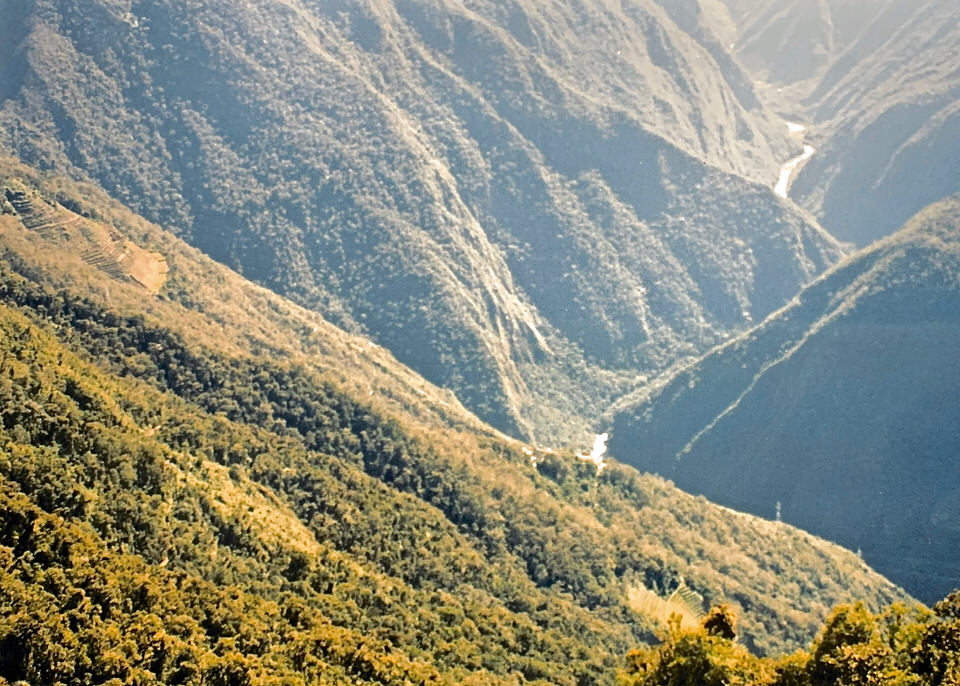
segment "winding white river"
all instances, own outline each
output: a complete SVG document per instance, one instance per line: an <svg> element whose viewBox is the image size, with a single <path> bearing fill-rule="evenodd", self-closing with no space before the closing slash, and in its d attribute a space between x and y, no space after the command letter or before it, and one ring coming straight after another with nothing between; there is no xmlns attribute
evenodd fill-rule
<svg viewBox="0 0 960 686"><path fill-rule="evenodd" d="M798 168L816 152L812 146L805 144L801 155L793 158L786 163L781 168L779 178L774 190L777 195L783 198L787 198L791 177ZM790 133L798 136L803 134L807 128L803 125L798 123L786 122Z"/></svg>

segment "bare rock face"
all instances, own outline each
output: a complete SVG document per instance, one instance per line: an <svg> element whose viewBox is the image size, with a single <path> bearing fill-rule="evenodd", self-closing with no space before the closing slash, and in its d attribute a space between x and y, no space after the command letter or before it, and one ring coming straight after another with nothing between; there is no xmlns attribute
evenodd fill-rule
<svg viewBox="0 0 960 686"><path fill-rule="evenodd" d="M762 318L843 253L837 242L798 209L775 198L767 186L793 148L781 121L761 106L749 80L703 23L696 7L645 0L612 7L604 3L449 2L420 0L345 3L280 0L129 3L79 0L3 0L0 51L8 68L0 111L0 143L29 162L93 179L146 217L172 227L198 247L252 279L322 312L344 327L369 334L431 380L454 390L473 410L505 431L555 441L584 432L586 420L639 373L658 371L681 355L695 354Z"/></svg>

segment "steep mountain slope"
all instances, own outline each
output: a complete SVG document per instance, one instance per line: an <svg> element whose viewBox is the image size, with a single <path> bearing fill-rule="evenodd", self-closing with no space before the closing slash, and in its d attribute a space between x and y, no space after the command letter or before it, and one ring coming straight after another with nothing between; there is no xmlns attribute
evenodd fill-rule
<svg viewBox="0 0 960 686"><path fill-rule="evenodd" d="M735 52L755 78L772 84L760 93L783 111L810 123L817 154L797 175L790 197L811 210L833 235L862 246L893 232L920 209L960 189L960 134L960 6L951 0L875 0L867 12L862 2L847 0L758 2L754 0L725 0L729 15L711 22L721 32L735 35Z"/></svg>
<svg viewBox="0 0 960 686"><path fill-rule="evenodd" d="M829 132L815 157L799 173L792 187L794 199L812 210L837 237L863 245L891 233L922 208L960 189L960 6L949 0L932 0L921 3L899 1L880 14L867 32L835 61L805 103L819 129Z"/></svg>
<svg viewBox="0 0 960 686"><path fill-rule="evenodd" d="M899 233L854 256L805 289L796 300L758 327L626 401L617 408L610 450L623 460L673 479L679 486L732 506L789 522L863 552L864 559L920 597L931 601L960 584L960 567L956 554L960 540L960 465L955 458L960 441L960 217L960 198L955 196L920 213Z"/></svg>
<svg viewBox="0 0 960 686"><path fill-rule="evenodd" d="M252 355L299 363L317 370L325 381L333 382L354 394L367 396L372 404L393 414L399 414L426 426L467 428L479 432L496 433L463 408L452 393L434 386L395 360L390 353L363 337L344 332L316 314L240 277L156 226L135 215L94 186L43 175L13 159L0 157L0 178L4 179L3 195L23 194L31 210L23 215L4 196L0 203L30 233L4 233L4 246L26 262L41 267L44 284L80 293L127 313L156 318L177 333L231 355ZM112 241L135 246L127 249L152 255L166 266L165 277L155 299L143 297L143 285L101 259L104 251L86 238L109 233Z"/></svg>
<svg viewBox="0 0 960 686"><path fill-rule="evenodd" d="M867 33L876 32L880 26L891 26L885 18L892 7L907 8L908 3L897 0L872 0L868 11L860 0L828 0L812 3L802 0L776 0L769 2L754 0L709 0L701 3L705 8L721 4L727 12L726 16L707 13L712 25L717 26L732 43L734 52L743 65L757 78L780 87L793 87L799 84L808 90L814 86L841 55ZM913 2L914 9L920 3Z"/></svg>
<svg viewBox="0 0 960 686"><path fill-rule="evenodd" d="M700 30L686 6L642 0L615 6L608 3L448 2L437 0L371 1L346 4L297 0L152 2L3 0L3 54L11 69L0 96L0 144L41 167L85 175L147 217L170 226L208 254L353 331L364 331L430 380L455 391L468 407L503 430L556 442L584 435L586 419L638 373L662 368L679 355L694 354L766 315L842 254L838 244L797 208L779 202L766 187L793 146L781 122L760 106L748 80L711 35Z"/></svg>
<svg viewBox="0 0 960 686"><path fill-rule="evenodd" d="M405 401L406 379L388 357L278 297L250 284L117 205L99 205L96 190L45 177L6 161L3 184L10 201L0 219L4 266L0 275L1 392L0 459L6 517L0 556L15 574L3 591L11 607L31 607L0 628L6 675L70 669L65 653L83 670L95 670L77 654L111 654L119 630L129 631L139 650L156 657L159 669L256 670L306 679L314 669L335 683L342 672L361 682L485 682L612 683L620 656L635 643L648 641L660 618L655 600L683 586L688 596L742 607L744 640L763 653L802 645L835 602L861 597L876 608L905 595L850 553L792 528L724 510L614 462L601 471L571 454L539 451L483 428L421 380L422 392ZM86 258L79 242L99 229L154 253L169 269L156 294L109 263ZM160 626L179 650L150 648ZM27 215L11 213L26 195L32 199ZM19 538L23 521L34 522L34 537ZM60 585L50 593L39 592L48 575ZM129 651L113 668L139 664ZM102 591L129 576L137 584ZM87 561L102 560L92 577Z"/></svg>

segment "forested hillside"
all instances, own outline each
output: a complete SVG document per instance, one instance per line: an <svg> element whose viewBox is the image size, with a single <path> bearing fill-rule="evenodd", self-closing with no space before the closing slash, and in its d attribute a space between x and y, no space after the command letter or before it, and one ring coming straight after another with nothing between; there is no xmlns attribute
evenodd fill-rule
<svg viewBox="0 0 960 686"><path fill-rule="evenodd" d="M954 197L926 209L897 234L850 258L803 291L795 301L752 331L622 402L615 411L611 451L621 459L674 480L681 487L737 508L789 522L862 552L866 562L930 603L960 585L957 551L960 540L960 470L955 451L960 441L960 357L960 199Z"/></svg>
<svg viewBox="0 0 960 686"><path fill-rule="evenodd" d="M114 677L228 684L241 677L389 683L517 683L612 683L624 653L652 639L671 610L695 619L700 607L666 600L678 588L702 606L724 601L742 608L744 640L759 652L779 652L808 642L831 604L862 597L876 610L905 594L865 567L855 555L786 526L731 512L684 494L665 482L610 461L603 470L568 453L546 452L473 428L466 413L429 413L342 382L304 351L279 362L238 348L234 333L216 323L227 306L251 337L296 318L296 307L248 285L184 246L162 232L115 206L96 206L94 191L8 163L4 194L61 220L28 228L11 201L0 218L4 256L0 275L3 417L0 452L4 488L3 677L49 683L70 674L93 681ZM87 262L73 244L96 228L156 251L170 270L156 294L108 265ZM375 365L362 382L401 378ZM304 333L288 327L276 339L296 341Z"/></svg>
<svg viewBox="0 0 960 686"><path fill-rule="evenodd" d="M0 685L183 684L193 686L421 685L652 686L960 686L960 540L960 129L960 4L951 0L41 0L0 0Z"/></svg>
<svg viewBox="0 0 960 686"><path fill-rule="evenodd" d="M429 0L328 3L303 0L115 2L104 0L2 0L0 145L36 165L92 180L151 220L161 222L216 259L350 330L366 333L437 385L452 389L481 418L510 433L554 444L582 437L601 407L639 375L663 369L679 356L695 354L766 316L842 254L841 247L808 216L776 198L768 188L795 147L782 121L760 104L746 75L687 5L640 0L621 6L600 2L453 2Z"/></svg>

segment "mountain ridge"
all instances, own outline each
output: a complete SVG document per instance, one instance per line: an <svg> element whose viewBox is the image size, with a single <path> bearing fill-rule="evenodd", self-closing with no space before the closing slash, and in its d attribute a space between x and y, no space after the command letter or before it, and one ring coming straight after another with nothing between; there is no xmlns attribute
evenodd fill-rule
<svg viewBox="0 0 960 686"><path fill-rule="evenodd" d="M30 163L87 178L249 278L322 313L337 325L367 333L437 385L450 387L478 415L510 434L554 442L581 441L598 410L641 372L654 374L675 357L695 354L762 317L845 252L808 214L774 197L767 185L794 145L778 118L757 105L735 63L716 63L717 46L675 6L669 14L649 0L620 9L593 2L571 9L564 4L372 2L351 7L259 0L234 13L211 0L193 5L115 5L31 0L13 54L29 68L0 107L0 144Z"/></svg>
<svg viewBox="0 0 960 686"><path fill-rule="evenodd" d="M728 512L686 495L665 482L609 461L602 471L570 453L547 451L506 438L481 424L467 422L453 405L421 380L424 394L404 394L375 379L384 371L355 364L348 380L337 377L336 358L288 352L285 361L270 361L265 341L257 347L238 339L238 332L293 349L301 341L320 343L330 333L276 334L305 329L296 306L228 274L228 270L118 207L98 206L94 189L46 177L9 162L3 173L50 203L54 197L147 247L160 239L171 271L158 295L80 259L67 240L25 228L17 215L0 215L5 264L1 294L10 341L21 335L24 316L30 320L27 348L43 353L36 384L28 362L16 362L16 385L42 407L56 397L77 410L35 413L21 399L7 403L33 438L13 433L13 442L41 452L50 440L43 417L62 416L73 422L85 412L118 412L118 418L83 424L126 435L121 441L154 445L171 465L154 472L149 461L135 468L170 487L209 494L203 536L219 539L224 563L244 580L247 546L281 546L277 564L313 548L309 535L417 589L422 575L468 602L477 594L454 584L440 551L414 564L402 553L419 535L416 528L429 519L429 549L460 550L483 592L500 598L509 614L541 607L538 621L577 615L605 647L593 657L607 665L657 624L632 598L643 593L668 594L684 582L709 600L724 597L744 607L745 636L761 652L804 643L830 604L858 595L876 599L876 608L904 594L865 568L856 556L791 528ZM71 516L102 512L89 520L107 542L123 531L130 551L217 582L219 563L197 567L197 549L183 543L167 549L151 534L143 537L111 523L114 502L133 508L124 517L150 531L157 524L151 500L135 506L141 492L134 481L128 497L100 477L75 444L57 439L62 454L6 471L34 501L51 510L36 469L65 481L60 490L83 500L90 488L101 495ZM791 552L779 563L767 540L772 532ZM799 585L784 596L776 580L786 569ZM273 582L257 581L249 590L270 595ZM803 611L783 609L781 597L794 598ZM402 525L392 520L395 505L405 512ZM224 318L225 304L233 305L233 325ZM348 345L343 358L364 357ZM33 355L9 344L24 361ZM791 628L785 634L774 628L783 621ZM524 587L541 600L523 599ZM176 517L163 526L187 526Z"/></svg>
<svg viewBox="0 0 960 686"><path fill-rule="evenodd" d="M615 406L608 419L614 423L610 447L616 456L674 479L680 485L743 509L773 517L778 502L782 504L784 518L853 548L862 547L866 558L927 599L957 583L947 551L952 549L951 468L945 456L957 438L951 410L955 313L959 202L956 195L918 214L903 230L839 264L805 289L797 299L758 327ZM753 492L737 481L745 470L752 472ZM900 563L904 546L911 548L911 564Z"/></svg>

